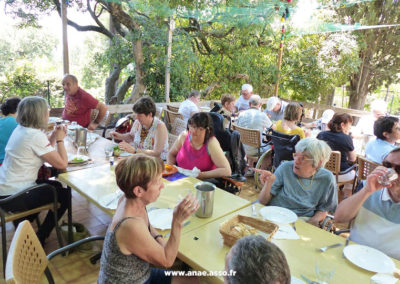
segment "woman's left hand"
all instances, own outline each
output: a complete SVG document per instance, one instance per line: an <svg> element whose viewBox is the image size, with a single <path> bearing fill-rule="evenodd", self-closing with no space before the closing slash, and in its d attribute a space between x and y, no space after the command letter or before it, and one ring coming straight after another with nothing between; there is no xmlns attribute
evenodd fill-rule
<svg viewBox="0 0 400 284"><path fill-rule="evenodd" d="M174 208L173 215L173 221L177 222L178 224L183 225L184 221L189 217L199 208L199 204L195 197L190 193Z"/></svg>
<svg viewBox="0 0 400 284"><path fill-rule="evenodd" d="M135 153L135 148L128 143L124 141L123 141L119 143L119 148L124 151L131 153Z"/></svg>

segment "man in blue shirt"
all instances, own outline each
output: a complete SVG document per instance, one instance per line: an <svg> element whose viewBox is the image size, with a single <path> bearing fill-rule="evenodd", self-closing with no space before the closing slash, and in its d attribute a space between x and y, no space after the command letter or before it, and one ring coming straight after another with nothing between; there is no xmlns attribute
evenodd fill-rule
<svg viewBox="0 0 400 284"><path fill-rule="evenodd" d="M267 102L267 106L265 111L270 119L273 121L275 121L282 120L284 116L284 111L286 107L288 104L287 102L283 101L277 97L270 97Z"/></svg>
<svg viewBox="0 0 400 284"><path fill-rule="evenodd" d="M395 143L400 137L399 119L395 117L382 117L376 120L374 124L374 134L377 138L367 143L365 150L365 153L368 160L381 164L384 159L388 154L392 150L395 148Z"/></svg>

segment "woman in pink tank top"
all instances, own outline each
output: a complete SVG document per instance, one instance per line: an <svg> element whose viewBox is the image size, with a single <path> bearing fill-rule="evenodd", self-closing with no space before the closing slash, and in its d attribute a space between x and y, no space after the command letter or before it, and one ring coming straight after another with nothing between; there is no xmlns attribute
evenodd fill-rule
<svg viewBox="0 0 400 284"><path fill-rule="evenodd" d="M227 176L231 176L231 169L229 163L224 154L217 139L215 137L213 131L213 126L211 117L206 112L201 112L193 115L188 121L188 130L181 134L171 149L168 154L167 163L172 165L175 164L180 167L191 170L195 167L201 170L197 178L202 179L215 178Z"/></svg>

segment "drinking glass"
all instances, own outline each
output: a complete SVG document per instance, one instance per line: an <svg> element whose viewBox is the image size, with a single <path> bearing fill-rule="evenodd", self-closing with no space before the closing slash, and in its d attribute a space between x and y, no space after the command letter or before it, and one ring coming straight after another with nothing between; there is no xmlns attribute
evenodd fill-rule
<svg viewBox="0 0 400 284"><path fill-rule="evenodd" d="M108 158L112 155L113 151L113 148L108 146L104 148L106 159L110 159Z"/></svg>
<svg viewBox="0 0 400 284"><path fill-rule="evenodd" d="M315 266L316 279L318 283L323 284L328 284L332 279L334 275L336 269L332 266L332 262L326 259L320 258L322 259L317 259Z"/></svg>
<svg viewBox="0 0 400 284"><path fill-rule="evenodd" d="M86 150L85 146L79 146L77 149L77 157L86 156Z"/></svg>

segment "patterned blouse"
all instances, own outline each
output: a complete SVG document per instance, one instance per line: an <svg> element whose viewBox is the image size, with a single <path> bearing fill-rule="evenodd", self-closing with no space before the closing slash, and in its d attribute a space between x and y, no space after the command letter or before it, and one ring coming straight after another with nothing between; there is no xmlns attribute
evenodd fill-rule
<svg viewBox="0 0 400 284"><path fill-rule="evenodd" d="M144 129L138 120L135 121L130 132L130 134L134 137L131 145L137 149L148 150L154 150L156 132L158 125L163 122L156 117L154 117L152 125L149 129ZM168 151L168 140L166 139L161 155L161 159L166 160L167 155Z"/></svg>

